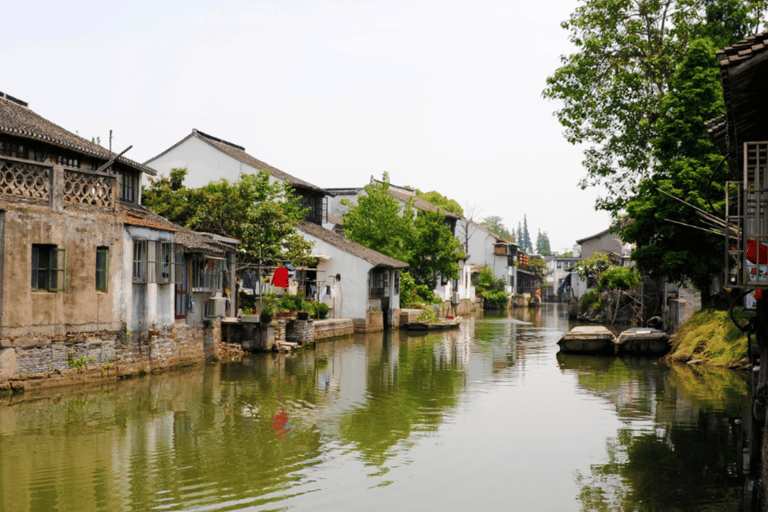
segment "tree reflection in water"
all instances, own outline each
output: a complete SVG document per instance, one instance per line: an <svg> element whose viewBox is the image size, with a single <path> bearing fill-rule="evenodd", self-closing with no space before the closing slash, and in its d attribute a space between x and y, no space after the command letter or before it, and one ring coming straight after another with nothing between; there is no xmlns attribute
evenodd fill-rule
<svg viewBox="0 0 768 512"><path fill-rule="evenodd" d="M579 367L579 385L615 404L617 411L629 426L629 419L647 418L653 420L654 428L647 430L620 429L615 438L608 439L606 448L608 459L606 463L591 465L590 474L575 473L575 478L581 489L579 497L584 511L613 511L617 510L648 511L737 510L741 502L742 472L742 448L747 437L742 416L749 405L749 388L745 376L732 370L708 370L682 365L669 366L653 361L633 361L626 363L619 359L592 358L593 362L568 360L558 357L562 364Z"/></svg>

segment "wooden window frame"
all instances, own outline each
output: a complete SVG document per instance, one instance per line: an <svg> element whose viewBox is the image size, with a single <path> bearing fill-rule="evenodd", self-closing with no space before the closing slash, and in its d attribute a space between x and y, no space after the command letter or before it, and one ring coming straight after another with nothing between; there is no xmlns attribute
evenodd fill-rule
<svg viewBox="0 0 768 512"><path fill-rule="evenodd" d="M32 244L31 259L31 287L32 291L36 291L57 292L66 290L66 250L58 248L55 244Z"/></svg>
<svg viewBox="0 0 768 512"><path fill-rule="evenodd" d="M95 270L96 290L99 292L108 292L109 284L109 247L103 246L98 246L96 253L96 266Z"/></svg>

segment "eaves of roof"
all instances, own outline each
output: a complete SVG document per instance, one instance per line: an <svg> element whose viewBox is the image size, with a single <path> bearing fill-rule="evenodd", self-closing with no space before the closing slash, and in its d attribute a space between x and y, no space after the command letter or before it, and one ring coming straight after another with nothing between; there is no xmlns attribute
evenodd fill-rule
<svg viewBox="0 0 768 512"><path fill-rule="evenodd" d="M5 133L13 136L41 142L65 149L90 157L107 161L116 156L116 154L96 144L70 132L37 114L28 107L7 98L0 92L0 133ZM153 176L157 174L155 170L147 166L121 156L116 161L124 165Z"/></svg>
<svg viewBox="0 0 768 512"><path fill-rule="evenodd" d="M768 76L768 30L751 36L717 52L716 56L718 61L726 111L723 122L708 124L707 127L717 143L729 157L729 163L732 170L742 169L743 161L742 146L744 142L760 140L765 140L768 133L765 128L764 92L761 86Z"/></svg>
<svg viewBox="0 0 768 512"><path fill-rule="evenodd" d="M362 259L375 266L396 269L403 269L408 268L408 264L351 241L344 237L339 235L316 224L304 221L299 226L299 230L323 241L337 248Z"/></svg>
<svg viewBox="0 0 768 512"><path fill-rule="evenodd" d="M219 241L215 235L193 231L176 224L142 207L137 207L122 205L120 217L121 221L128 225L176 233L176 242L182 245L192 252L196 252L216 256L223 256L228 252L235 252L237 243L229 244Z"/></svg>
<svg viewBox="0 0 768 512"><path fill-rule="evenodd" d="M606 234L610 232L612 228L609 228L596 234L579 240L576 240L576 243L580 245L581 244L586 241L589 240L601 237Z"/></svg>

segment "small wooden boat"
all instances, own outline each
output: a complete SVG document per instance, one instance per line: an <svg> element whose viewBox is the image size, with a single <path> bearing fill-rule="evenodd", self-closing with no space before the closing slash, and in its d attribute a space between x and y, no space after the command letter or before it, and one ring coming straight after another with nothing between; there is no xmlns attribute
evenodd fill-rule
<svg viewBox="0 0 768 512"><path fill-rule="evenodd" d="M458 328L460 325L460 321L459 317L454 319L444 319L439 322L412 322L404 323L402 327L407 330L418 331L423 331L442 330Z"/></svg>
<svg viewBox="0 0 768 512"><path fill-rule="evenodd" d="M561 352L573 354L591 354L612 355L616 354L616 338L610 330L602 326L578 326L567 332L558 342Z"/></svg>
<svg viewBox="0 0 768 512"><path fill-rule="evenodd" d="M617 344L620 354L635 355L663 355L670 351L671 346L668 334L658 329L646 327L644 328L631 328L621 333L617 341Z"/></svg>

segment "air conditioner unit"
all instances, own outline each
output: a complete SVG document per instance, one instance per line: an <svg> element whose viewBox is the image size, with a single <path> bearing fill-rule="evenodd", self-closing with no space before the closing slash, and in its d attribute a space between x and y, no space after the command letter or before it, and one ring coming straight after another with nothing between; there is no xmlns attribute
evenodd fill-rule
<svg viewBox="0 0 768 512"><path fill-rule="evenodd" d="M207 300L205 310L205 316L209 318L225 317L226 298L220 297L212 297Z"/></svg>

